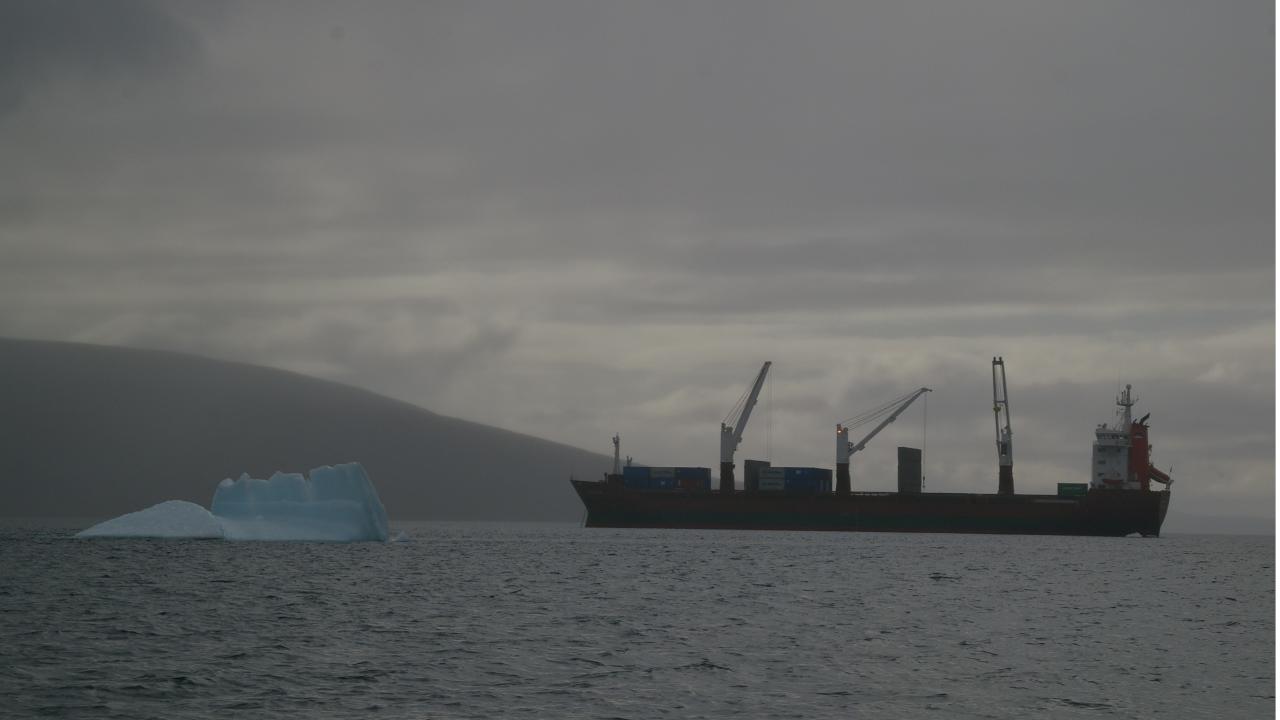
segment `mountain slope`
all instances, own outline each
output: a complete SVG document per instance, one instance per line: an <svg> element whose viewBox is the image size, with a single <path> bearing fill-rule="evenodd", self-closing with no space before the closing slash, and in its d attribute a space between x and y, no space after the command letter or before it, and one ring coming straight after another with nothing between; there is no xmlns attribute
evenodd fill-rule
<svg viewBox="0 0 1280 720"><path fill-rule="evenodd" d="M569 476L598 477L612 465L609 457L525 435L444 416L370 392L285 371L174 353L68 343L0 339L0 516L106 518L176 498L208 506L219 480L245 473L264 479L277 470L302 473L321 465L360 461L368 471L390 516L395 519L578 520L583 510L567 481Z"/></svg>

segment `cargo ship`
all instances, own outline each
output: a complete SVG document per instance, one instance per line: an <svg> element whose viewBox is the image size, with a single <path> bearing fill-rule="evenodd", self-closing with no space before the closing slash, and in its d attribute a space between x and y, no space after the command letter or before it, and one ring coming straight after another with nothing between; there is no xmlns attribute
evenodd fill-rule
<svg viewBox="0 0 1280 720"><path fill-rule="evenodd" d="M1132 421L1133 393L1129 385L1116 397L1118 421L1096 427L1088 483L1059 483L1056 495L1015 494L1013 481L1012 434L1003 358L993 358L993 389L998 467L996 494L922 492L921 449L898 447L898 492L857 492L850 489L849 459L929 388L923 388L838 426L835 483L829 468L776 468L763 461L745 460L743 488L736 487L733 457L771 363L766 362L749 391L721 425L721 462L718 488L712 489L710 468L642 467L622 463L616 434L613 471L599 481L570 480L586 508L585 526L601 528L659 528L969 533L1158 537L1169 505L1172 478L1151 464L1148 417ZM848 442L849 430L884 418L859 444ZM1152 481L1164 487L1153 491Z"/></svg>

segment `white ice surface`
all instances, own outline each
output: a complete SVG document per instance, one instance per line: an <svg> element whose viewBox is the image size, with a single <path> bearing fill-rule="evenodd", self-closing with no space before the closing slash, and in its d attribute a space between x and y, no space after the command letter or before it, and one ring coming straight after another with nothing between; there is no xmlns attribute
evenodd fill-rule
<svg viewBox="0 0 1280 720"><path fill-rule="evenodd" d="M312 469L309 480L300 475L277 473L269 480L252 479L246 474L236 481L222 480L214 495L211 512L190 502L170 501L91 527L75 537L222 538L229 540L348 541L387 541L389 532L385 511L369 478L359 463Z"/></svg>
<svg viewBox="0 0 1280 720"><path fill-rule="evenodd" d="M196 504L172 499L147 509L127 514L91 527L77 534L77 538L111 537L118 538L137 538L141 537L173 539L216 539L224 537L222 525L208 510Z"/></svg>

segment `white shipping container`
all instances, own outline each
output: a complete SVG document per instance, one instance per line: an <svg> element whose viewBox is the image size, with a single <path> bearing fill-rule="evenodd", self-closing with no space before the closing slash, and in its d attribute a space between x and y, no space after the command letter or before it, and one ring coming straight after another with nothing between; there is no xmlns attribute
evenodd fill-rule
<svg viewBox="0 0 1280 720"><path fill-rule="evenodd" d="M650 478L675 478L675 467L654 467L650 469Z"/></svg>
<svg viewBox="0 0 1280 720"><path fill-rule="evenodd" d="M761 477L759 480L759 488L761 491L772 490L785 490L785 480L781 478L769 478Z"/></svg>

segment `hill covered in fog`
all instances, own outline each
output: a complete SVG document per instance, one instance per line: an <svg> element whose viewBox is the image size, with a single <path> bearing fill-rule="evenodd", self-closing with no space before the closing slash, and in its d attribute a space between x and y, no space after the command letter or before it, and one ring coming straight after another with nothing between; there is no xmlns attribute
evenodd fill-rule
<svg viewBox="0 0 1280 720"><path fill-rule="evenodd" d="M612 465L608 456L447 416L356 388L280 370L175 353L69 343L0 339L0 516L107 518L176 498L208 506L219 481L245 473L265 479L278 470L304 473L315 467L359 460L370 474L390 517L397 519L520 520L578 520L584 511L568 482L569 476L598 477Z"/></svg>

